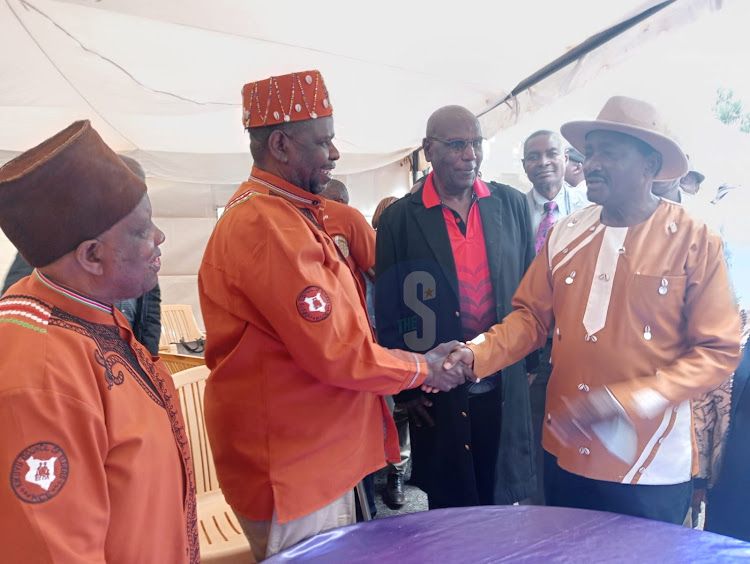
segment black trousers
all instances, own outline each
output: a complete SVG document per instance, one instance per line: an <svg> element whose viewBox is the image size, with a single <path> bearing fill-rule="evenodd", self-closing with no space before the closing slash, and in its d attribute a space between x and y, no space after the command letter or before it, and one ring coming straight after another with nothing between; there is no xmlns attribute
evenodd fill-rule
<svg viewBox="0 0 750 564"><path fill-rule="evenodd" d="M545 451L545 494L547 505L604 511L646 518L681 525L686 517L692 499L692 481L671 485L650 485L626 484L589 479L566 471L558 466L556 457Z"/></svg>

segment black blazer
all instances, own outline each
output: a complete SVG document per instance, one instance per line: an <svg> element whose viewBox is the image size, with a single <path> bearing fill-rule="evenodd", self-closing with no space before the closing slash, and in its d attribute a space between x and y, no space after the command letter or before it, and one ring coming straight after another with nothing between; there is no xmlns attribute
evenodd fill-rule
<svg viewBox="0 0 750 564"><path fill-rule="evenodd" d="M381 216L377 235L376 260L375 315L379 343L386 347L424 352L443 342L462 339L463 333L460 315L458 281L452 250L441 207L424 208L421 189L391 205ZM534 254L532 229L525 195L507 185L487 183L491 196L477 200L482 221L498 322L512 310L511 300ZM467 385L463 385L450 392L431 396L434 406L429 410L436 421L435 429L412 429L413 451L413 480L429 494L431 506L457 505L456 499L433 502L447 490L455 490L473 470L463 462L469 431L462 418L468 407ZM527 370L523 360L501 371L502 410L501 437L498 452L498 478L495 495L497 503L512 503L531 495L535 488L535 470ZM397 399L402 401L419 392L410 390L399 395ZM528 357L530 371L536 367L537 354ZM471 505L471 494L467 492L462 504Z"/></svg>

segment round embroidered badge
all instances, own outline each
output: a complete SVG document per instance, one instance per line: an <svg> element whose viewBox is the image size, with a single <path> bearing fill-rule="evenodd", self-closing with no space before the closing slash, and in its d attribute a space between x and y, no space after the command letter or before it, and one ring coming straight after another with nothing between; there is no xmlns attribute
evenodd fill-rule
<svg viewBox="0 0 750 564"><path fill-rule="evenodd" d="M330 314L332 310L332 305L329 296L322 288L315 286L309 286L300 293L296 301L297 310L303 318L309 321L318 322L325 320Z"/></svg>
<svg viewBox="0 0 750 564"><path fill-rule="evenodd" d="M334 235L333 239L335 243L339 249L341 253L344 258L349 258L350 252L347 239L342 235Z"/></svg>
<svg viewBox="0 0 750 564"><path fill-rule="evenodd" d="M67 480L69 469L68 459L62 448L53 443L45 442L40 442L26 448L16 457L11 468L10 479L11 486L15 494L23 501L29 503L41 503L47 501L59 493Z"/></svg>

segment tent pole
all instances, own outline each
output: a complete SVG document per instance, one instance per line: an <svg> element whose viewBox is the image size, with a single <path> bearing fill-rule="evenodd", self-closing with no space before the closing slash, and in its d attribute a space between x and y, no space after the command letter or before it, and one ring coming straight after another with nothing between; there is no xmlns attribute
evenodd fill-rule
<svg viewBox="0 0 750 564"><path fill-rule="evenodd" d="M486 114L532 87L564 67L594 50L600 46L675 2L677 0L666 0L619 24L590 37L577 46L520 82L506 97L477 114L477 118Z"/></svg>

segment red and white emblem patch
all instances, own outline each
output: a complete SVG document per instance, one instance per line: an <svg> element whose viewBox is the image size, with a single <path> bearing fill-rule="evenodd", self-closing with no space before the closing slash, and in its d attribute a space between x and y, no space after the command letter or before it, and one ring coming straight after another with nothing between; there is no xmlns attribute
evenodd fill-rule
<svg viewBox="0 0 750 564"><path fill-rule="evenodd" d="M69 468L67 457L60 446L47 442L39 442L23 450L14 460L11 470L10 482L15 494L23 501L29 503L41 503L47 501L59 493L67 480Z"/></svg>
<svg viewBox="0 0 750 564"><path fill-rule="evenodd" d="M309 286L300 293L296 301L297 310L303 318L309 321L316 322L325 320L330 314L332 310L332 305L329 296L322 288L315 286Z"/></svg>

